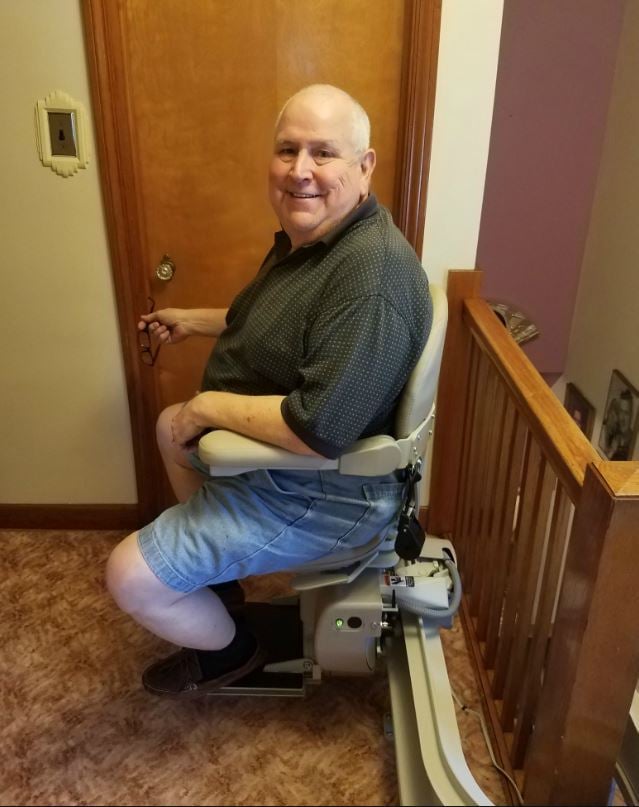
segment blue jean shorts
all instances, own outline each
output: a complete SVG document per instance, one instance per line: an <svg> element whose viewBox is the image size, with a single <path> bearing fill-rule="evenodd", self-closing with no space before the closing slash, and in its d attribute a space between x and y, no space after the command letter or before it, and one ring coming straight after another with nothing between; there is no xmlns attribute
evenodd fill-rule
<svg viewBox="0 0 639 807"><path fill-rule="evenodd" d="M231 477L208 477L200 488L187 502L170 508L140 531L138 541L143 557L150 568L161 581L173 589L187 593L205 586L255 575L287 570L342 550L354 549L380 534L380 540L396 526L405 488L398 471L383 477L360 477L341 475L335 471L301 471L257 470Z"/></svg>

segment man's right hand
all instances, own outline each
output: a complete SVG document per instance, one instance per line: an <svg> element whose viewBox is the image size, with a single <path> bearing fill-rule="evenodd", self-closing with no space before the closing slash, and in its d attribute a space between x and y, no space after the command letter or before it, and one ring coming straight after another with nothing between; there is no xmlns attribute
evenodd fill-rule
<svg viewBox="0 0 639 807"><path fill-rule="evenodd" d="M189 310L173 308L167 308L141 316L138 327L141 332L148 326L149 334L159 341L165 343L175 344L185 340L191 333L188 328Z"/></svg>

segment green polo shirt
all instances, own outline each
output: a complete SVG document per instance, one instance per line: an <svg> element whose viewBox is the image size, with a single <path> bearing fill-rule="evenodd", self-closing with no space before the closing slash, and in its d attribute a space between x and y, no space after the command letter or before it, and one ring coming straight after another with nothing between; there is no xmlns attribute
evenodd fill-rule
<svg viewBox="0 0 639 807"><path fill-rule="evenodd" d="M397 400L422 350L431 327L432 307L426 275L413 249L393 223L390 212L370 196L324 238L292 252L289 237L281 231L254 280L234 300L227 314L227 326L215 345L205 369L201 389L256 395L284 395L281 412L286 423L307 445L328 458L338 457L356 439L377 434L392 434Z"/></svg>

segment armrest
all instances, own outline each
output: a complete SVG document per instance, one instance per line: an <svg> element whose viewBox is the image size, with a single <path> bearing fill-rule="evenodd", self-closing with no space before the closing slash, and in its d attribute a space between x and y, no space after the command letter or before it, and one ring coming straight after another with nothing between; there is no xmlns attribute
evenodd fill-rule
<svg viewBox="0 0 639 807"><path fill-rule="evenodd" d="M384 435L366 438L355 442L337 460L323 457L302 455L226 430L215 430L203 436L198 443L198 453L201 460L209 466L209 473L213 476L230 476L261 468L271 469L276 468L294 470L321 470L338 469L342 474L370 476L383 475L403 466L401 448L392 437Z"/></svg>
<svg viewBox="0 0 639 807"><path fill-rule="evenodd" d="M203 436L198 443L198 453L201 460L209 466L209 473L213 476L226 476L235 475L260 468L272 469L277 468L293 470L318 470L337 469L338 461L319 456L310 456L293 453L279 447L253 439L237 433L225 430L215 430Z"/></svg>

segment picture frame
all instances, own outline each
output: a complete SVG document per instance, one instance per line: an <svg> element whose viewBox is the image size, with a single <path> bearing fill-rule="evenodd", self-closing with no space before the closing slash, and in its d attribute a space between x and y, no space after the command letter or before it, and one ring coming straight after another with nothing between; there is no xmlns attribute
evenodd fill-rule
<svg viewBox="0 0 639 807"><path fill-rule="evenodd" d="M570 381L566 386L564 405L572 418L577 424L586 437L590 440L593 433L595 418L595 408L586 398L578 387Z"/></svg>
<svg viewBox="0 0 639 807"><path fill-rule="evenodd" d="M602 425L599 437L599 447L604 456L610 460L620 461L631 460L633 456L636 444L639 425L639 392L618 369L613 369L611 376Z"/></svg>

